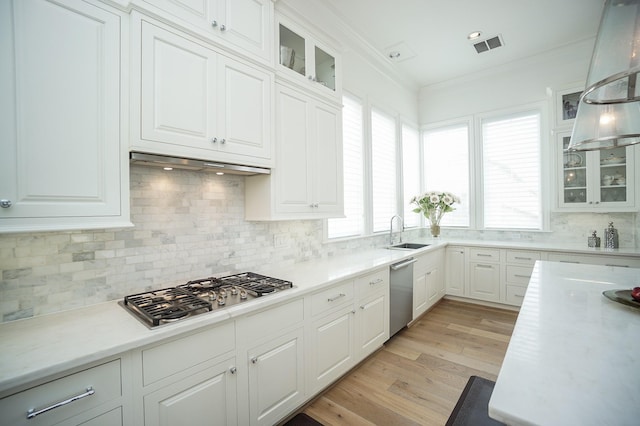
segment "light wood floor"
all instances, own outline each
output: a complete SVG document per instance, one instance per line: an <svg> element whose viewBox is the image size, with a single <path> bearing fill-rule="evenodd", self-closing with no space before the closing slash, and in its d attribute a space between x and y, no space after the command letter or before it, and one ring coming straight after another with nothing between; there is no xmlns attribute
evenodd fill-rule
<svg viewBox="0 0 640 426"><path fill-rule="evenodd" d="M305 408L304 412L325 425L444 425L471 375L481 376L495 381L501 365L517 316L517 312L447 300L443 300L408 329L403 330L386 343L383 349L379 351Z"/></svg>

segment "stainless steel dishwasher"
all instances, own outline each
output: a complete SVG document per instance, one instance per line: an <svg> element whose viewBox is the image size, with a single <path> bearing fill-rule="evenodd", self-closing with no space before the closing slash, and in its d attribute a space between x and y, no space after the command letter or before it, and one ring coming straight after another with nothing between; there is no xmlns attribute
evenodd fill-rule
<svg viewBox="0 0 640 426"><path fill-rule="evenodd" d="M390 337L395 334L412 320L413 302L413 265L417 260L412 257L391 265L390 268Z"/></svg>

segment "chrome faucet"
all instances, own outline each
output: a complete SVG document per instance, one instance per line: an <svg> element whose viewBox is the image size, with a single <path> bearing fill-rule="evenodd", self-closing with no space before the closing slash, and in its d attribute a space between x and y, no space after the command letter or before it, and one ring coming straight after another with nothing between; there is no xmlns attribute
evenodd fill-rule
<svg viewBox="0 0 640 426"><path fill-rule="evenodd" d="M395 218L399 219L402 226L400 233L399 243L402 243L402 233L404 230L404 221L402 217L398 215L395 215L391 217L390 224L390 245L394 245L393 234L393 222Z"/></svg>

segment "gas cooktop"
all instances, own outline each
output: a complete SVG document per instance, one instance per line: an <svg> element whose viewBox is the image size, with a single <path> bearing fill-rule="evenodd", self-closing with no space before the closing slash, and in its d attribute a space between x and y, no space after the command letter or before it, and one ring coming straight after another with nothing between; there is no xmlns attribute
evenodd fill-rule
<svg viewBox="0 0 640 426"><path fill-rule="evenodd" d="M125 296L120 304L150 328L226 307L242 303L294 287L292 282L248 272L218 278L212 277L190 281L179 286Z"/></svg>

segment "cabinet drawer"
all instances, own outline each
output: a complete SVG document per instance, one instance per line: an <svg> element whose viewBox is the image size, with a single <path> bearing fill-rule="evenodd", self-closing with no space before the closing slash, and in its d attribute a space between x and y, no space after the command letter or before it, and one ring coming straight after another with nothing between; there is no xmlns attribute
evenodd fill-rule
<svg viewBox="0 0 640 426"><path fill-rule="evenodd" d="M345 303L353 301L354 291L353 281L348 281L315 294L312 297L312 315L314 316L328 311Z"/></svg>
<svg viewBox="0 0 640 426"><path fill-rule="evenodd" d="M267 336L274 336L274 331L279 331L291 326L298 325L304 321L304 306L303 299L299 299L280 306L268 309L242 319L238 323L238 335L243 343L253 343Z"/></svg>
<svg viewBox="0 0 640 426"><path fill-rule="evenodd" d="M143 367L143 380L145 386L216 357L229 351L235 349L235 330L234 323L230 322L222 325L214 326L210 329L149 348L142 351Z"/></svg>
<svg viewBox="0 0 640 426"><path fill-rule="evenodd" d="M507 263L514 264L530 265L533 266L537 260L541 260L541 253L539 252L530 251L512 250L508 250L506 254L507 259Z"/></svg>
<svg viewBox="0 0 640 426"><path fill-rule="evenodd" d="M470 261L483 262L500 262L500 249L480 248L471 248L469 251Z"/></svg>
<svg viewBox="0 0 640 426"><path fill-rule="evenodd" d="M519 286L513 285L506 285L506 302L512 305L521 306L526 292L526 287Z"/></svg>
<svg viewBox="0 0 640 426"><path fill-rule="evenodd" d="M361 299L367 297L372 294L383 291L389 287L389 272L388 268L385 268L376 272L360 277L355 280L355 285L357 289L359 298Z"/></svg>
<svg viewBox="0 0 640 426"><path fill-rule="evenodd" d="M507 265L506 270L506 279L507 283L509 283L523 286L527 286L531 277L533 267L521 266Z"/></svg>
<svg viewBox="0 0 640 426"><path fill-rule="evenodd" d="M83 412L120 397L122 392L120 359L118 359L38 386L13 395L0 400L0 422L4 425L48 425L55 424ZM38 415L31 419L27 419L28 410L38 411L72 399L81 395L86 396L67 403ZM89 387L95 393L89 394Z"/></svg>

